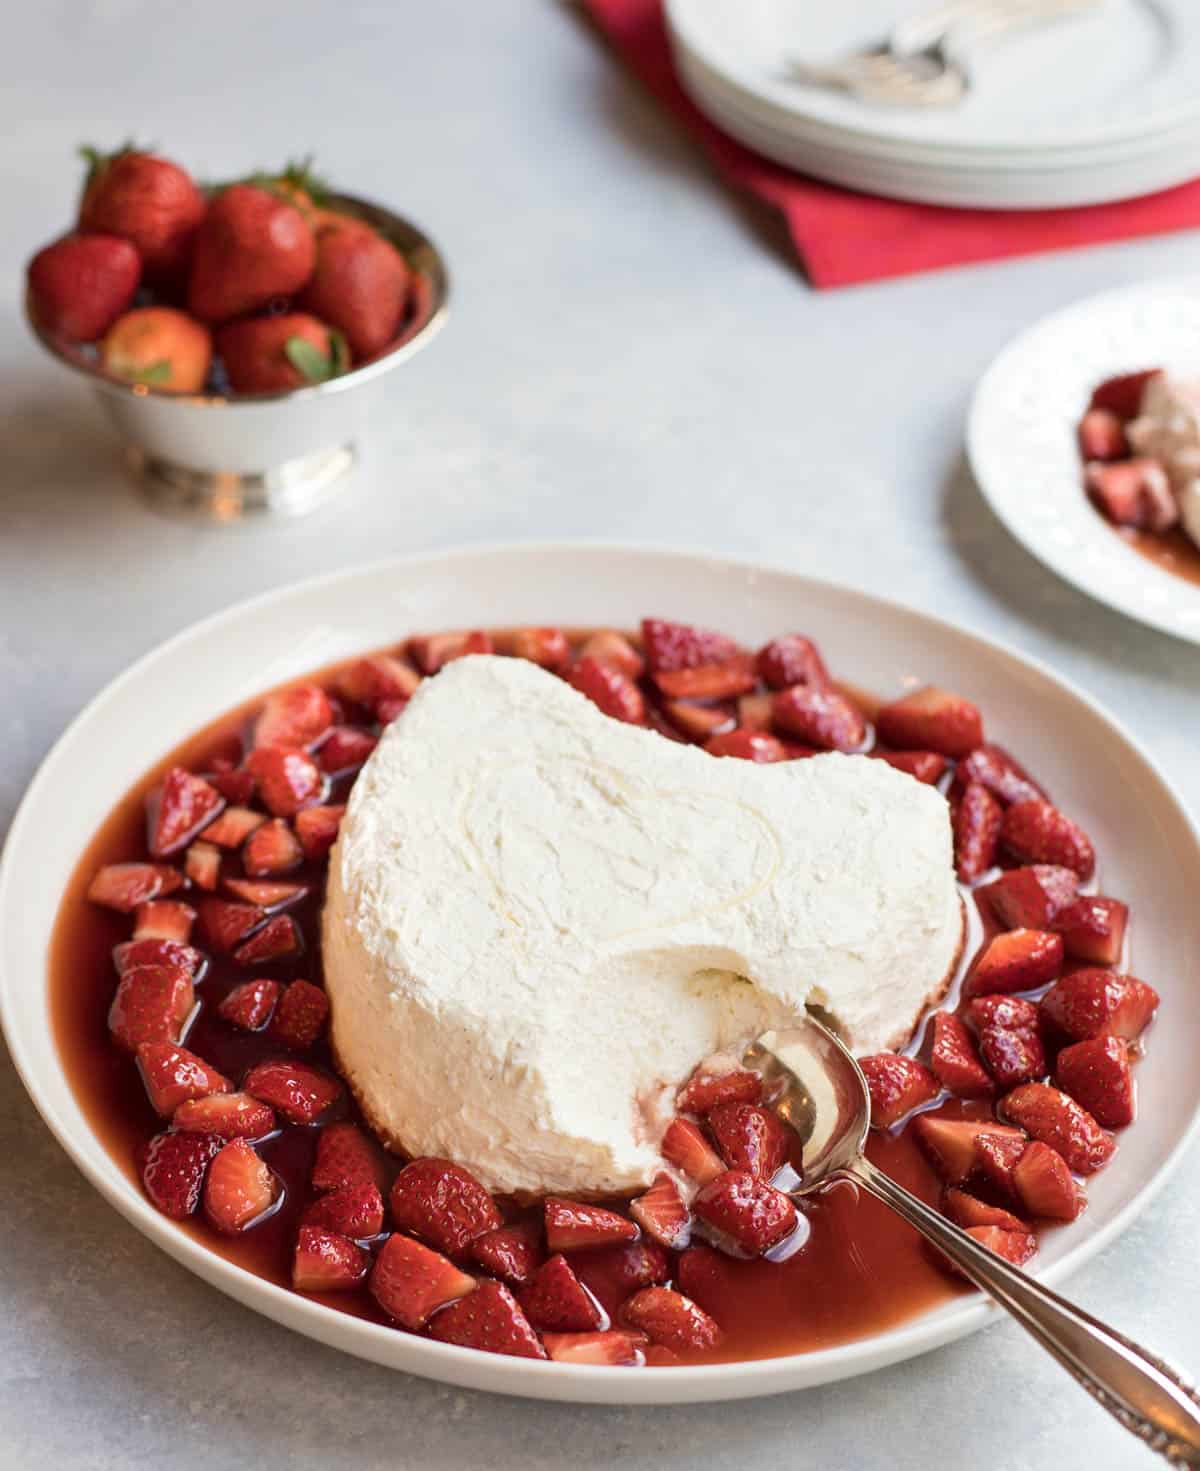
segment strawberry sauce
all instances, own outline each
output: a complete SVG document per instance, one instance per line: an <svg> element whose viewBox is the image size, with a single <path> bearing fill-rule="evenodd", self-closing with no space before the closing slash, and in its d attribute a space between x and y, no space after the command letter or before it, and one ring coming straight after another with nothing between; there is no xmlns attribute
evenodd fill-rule
<svg viewBox="0 0 1200 1471"><path fill-rule="evenodd" d="M1125 542L1146 559L1162 569L1189 582L1200 585L1200 550L1185 532L1177 528L1164 533L1120 527L1118 533Z"/></svg>

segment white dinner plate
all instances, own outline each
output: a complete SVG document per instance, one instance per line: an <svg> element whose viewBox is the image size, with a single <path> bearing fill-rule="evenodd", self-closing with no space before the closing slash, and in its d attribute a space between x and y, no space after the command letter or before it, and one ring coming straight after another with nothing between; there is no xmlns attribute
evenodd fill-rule
<svg viewBox="0 0 1200 1471"><path fill-rule="evenodd" d="M1094 386L1107 377L1146 367L1162 366L1190 377L1200 376L1200 277L1126 288L1090 297L1046 318L1024 331L991 364L976 389L968 420L967 447L972 470L985 497L1012 534L1047 566L1091 596L1142 622L1200 644L1200 587L1155 565L1129 546L1088 500L1084 492L1075 430Z"/></svg>
<svg viewBox="0 0 1200 1471"><path fill-rule="evenodd" d="M1089 1187L1090 1207L1077 1223L1048 1235L1037 1264L1045 1280L1058 1282L1126 1228L1163 1182L1197 1123L1200 1079L1194 1060L1200 1029L1200 907L1200 835L1161 775L1110 715L1050 671L1002 646L896 604L789 572L688 553L593 544L529 545L454 551L349 570L274 591L202 622L142 659L92 701L48 755L15 817L0 867L0 1017L17 1068L42 1116L88 1179L129 1221L190 1270L253 1309L325 1343L390 1367L461 1385L536 1398L621 1403L713 1401L800 1388L862 1373L925 1351L984 1325L995 1312L977 1297L963 1298L880 1334L828 1350L732 1365L645 1369L573 1366L495 1356L423 1339L344 1314L284 1290L224 1260L153 1209L93 1132L62 1071L48 1009L47 948L59 898L84 846L121 795L160 757L214 716L271 685L419 629L521 623L632 624L645 613L712 623L752 645L777 632L800 628L817 637L833 667L864 686L888 693L915 679L934 679L982 703L991 735L1010 744L1090 832L1102 856L1104 885L1132 904L1133 964L1161 990L1165 1025L1155 1026L1139 1076L1140 1115L1111 1164Z"/></svg>

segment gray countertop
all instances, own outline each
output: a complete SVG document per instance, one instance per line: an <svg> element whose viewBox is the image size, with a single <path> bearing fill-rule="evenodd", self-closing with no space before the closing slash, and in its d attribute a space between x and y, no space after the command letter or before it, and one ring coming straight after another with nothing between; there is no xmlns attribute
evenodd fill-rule
<svg viewBox="0 0 1200 1471"><path fill-rule="evenodd" d="M152 5L143 0L47 0L10 12L0 90L4 161L0 362L0 833L48 746L87 699L134 658L189 622L268 586L381 555L498 538L598 537L693 545L788 563L921 604L1048 660L1121 715L1195 808L1200 802L1195 736L1200 650L1140 628L1059 582L1008 537L984 505L961 460L963 414L977 374L1014 331L1052 308L1096 289L1195 269L1195 234L952 272L830 294L810 292L770 222L735 202L570 9L542 0L256 4ZM88 1187L39 1121L5 1058L0 1082L0 1466L230 1468L234 1466L468 1468L823 1466L911 1471L934 1464L988 1468L1128 1467L1151 1463L1009 1324L897 1368L809 1393L713 1407L614 1410L515 1402L388 1374L286 1332L210 1290L143 1240ZM392 202L428 227L448 254L457 285L445 334L406 370L350 493L339 506L297 523L214 532L152 515L127 486L95 404L35 347L17 318L23 260L70 216L78 142L110 143L134 133L215 178L309 150L347 190ZM1072 1295L1164 1354L1200 1369L1200 1187L1193 1155L1134 1228L1071 1280Z"/></svg>

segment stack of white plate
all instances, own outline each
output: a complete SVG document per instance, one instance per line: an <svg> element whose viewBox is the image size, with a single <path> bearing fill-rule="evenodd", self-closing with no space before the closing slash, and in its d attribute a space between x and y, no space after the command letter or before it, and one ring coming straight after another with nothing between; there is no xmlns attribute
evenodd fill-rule
<svg viewBox="0 0 1200 1471"><path fill-rule="evenodd" d="M666 0L666 14L680 80L695 104L721 129L760 153L800 171L866 192L944 205L1013 209L1091 205L1151 193L1200 176L1200 0L1107 0L1085 15L1017 32L969 58L972 86L966 99L956 107L924 110L884 108L788 79L793 60L828 61L883 39L897 21L929 6L925 0Z"/></svg>

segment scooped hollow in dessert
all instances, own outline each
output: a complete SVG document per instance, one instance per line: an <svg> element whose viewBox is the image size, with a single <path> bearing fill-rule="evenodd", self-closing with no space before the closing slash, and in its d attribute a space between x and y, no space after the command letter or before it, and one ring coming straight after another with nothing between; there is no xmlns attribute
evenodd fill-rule
<svg viewBox="0 0 1200 1471"><path fill-rule="evenodd" d="M657 1145L677 1087L704 1057L796 1016L809 1002L824 1007L859 1052L901 1043L953 973L962 939L962 909L954 879L948 806L939 792L878 760L833 754L771 765L721 759L609 718L564 682L524 661L474 655L457 661L423 684L386 733L355 784L331 864L322 938L333 1045L342 1071L379 1135L406 1154L452 1156L497 1191L616 1193L643 1185L663 1166Z"/></svg>

